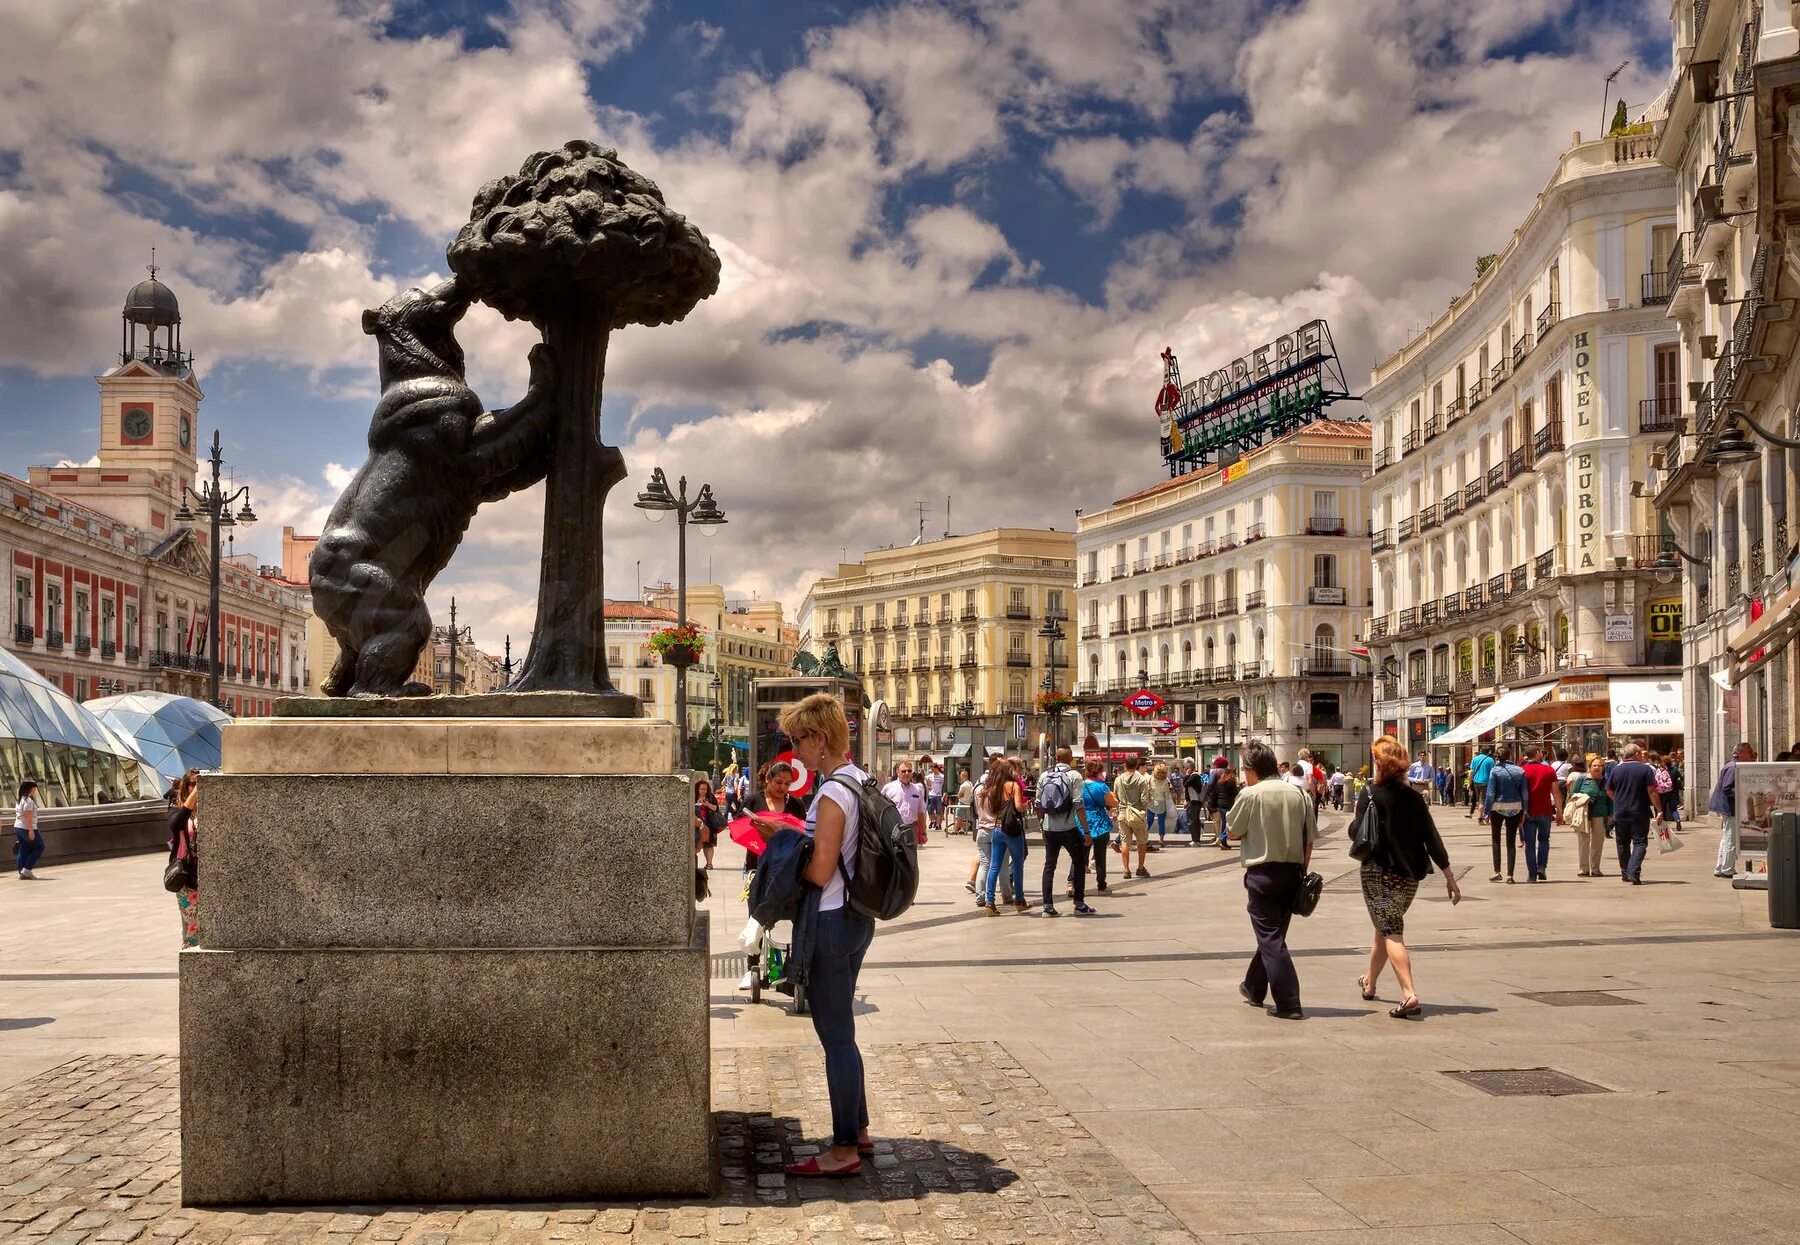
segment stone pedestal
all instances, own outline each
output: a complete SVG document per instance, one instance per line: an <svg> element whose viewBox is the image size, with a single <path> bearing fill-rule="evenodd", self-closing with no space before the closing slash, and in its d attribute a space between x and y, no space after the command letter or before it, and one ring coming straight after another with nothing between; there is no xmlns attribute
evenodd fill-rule
<svg viewBox="0 0 1800 1245"><path fill-rule="evenodd" d="M190 1204L427 1202L706 1194L711 1184L707 932L693 905L691 814L686 780L670 771L675 729L670 723L588 718L466 719L256 719L225 728L224 773L206 781L201 798L200 946L180 955L183 1201Z"/></svg>

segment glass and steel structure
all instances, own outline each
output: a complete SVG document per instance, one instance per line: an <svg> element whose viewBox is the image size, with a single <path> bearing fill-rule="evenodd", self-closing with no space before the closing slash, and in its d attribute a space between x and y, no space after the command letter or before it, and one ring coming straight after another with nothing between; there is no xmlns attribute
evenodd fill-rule
<svg viewBox="0 0 1800 1245"><path fill-rule="evenodd" d="M9 801L24 777L38 780L40 806L47 808L81 806L159 798L163 791L154 768L146 762L134 744L5 650L0 648L0 787Z"/></svg>
<svg viewBox="0 0 1800 1245"><path fill-rule="evenodd" d="M165 789L188 769L217 770L221 763L221 725L230 721L230 715L198 699L163 692L141 691L90 700L82 705L105 724L134 743L138 752L154 767Z"/></svg>

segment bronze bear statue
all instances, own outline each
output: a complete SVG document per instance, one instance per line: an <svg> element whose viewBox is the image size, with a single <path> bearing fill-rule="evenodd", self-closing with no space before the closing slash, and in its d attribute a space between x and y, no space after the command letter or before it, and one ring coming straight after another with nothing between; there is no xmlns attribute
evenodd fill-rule
<svg viewBox="0 0 1800 1245"><path fill-rule="evenodd" d="M430 290L412 289L363 314L363 329L378 340L381 394L368 433L369 457L335 504L310 560L313 607L340 648L322 688L329 697L430 695L431 687L410 679L420 652L432 634L423 594L450 558L479 506L541 481L549 466L553 384L547 346L531 349L529 391L517 405L488 413L465 381L464 356L453 331L470 304L454 277Z"/></svg>

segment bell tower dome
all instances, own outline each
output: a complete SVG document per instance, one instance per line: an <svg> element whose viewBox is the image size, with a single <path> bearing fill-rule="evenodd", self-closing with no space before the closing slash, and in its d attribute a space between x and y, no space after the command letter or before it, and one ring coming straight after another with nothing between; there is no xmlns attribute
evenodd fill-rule
<svg viewBox="0 0 1800 1245"><path fill-rule="evenodd" d="M126 294L122 310L120 351L116 365L97 378L101 390L102 410L99 452L101 467L150 469L170 476L175 495L194 479L197 466L197 409L202 397L194 372L194 356L183 348L181 310L175 293L159 279L153 250L148 278L137 283Z"/></svg>

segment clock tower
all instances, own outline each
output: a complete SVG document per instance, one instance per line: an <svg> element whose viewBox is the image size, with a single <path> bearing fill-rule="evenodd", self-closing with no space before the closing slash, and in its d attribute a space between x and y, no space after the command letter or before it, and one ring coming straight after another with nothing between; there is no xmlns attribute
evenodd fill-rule
<svg viewBox="0 0 1800 1245"><path fill-rule="evenodd" d="M203 397L195 376L193 356L182 348L181 317L176 295L158 279L153 261L147 278L130 289L123 304L119 355L116 363L96 378L100 391L100 429L98 463L94 466L32 467L31 481L157 536L172 533L184 486L192 486L197 474L197 411Z"/></svg>

